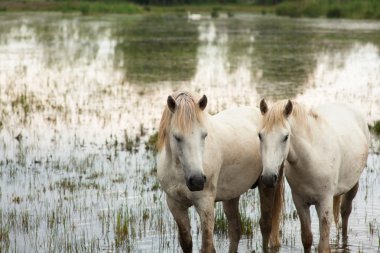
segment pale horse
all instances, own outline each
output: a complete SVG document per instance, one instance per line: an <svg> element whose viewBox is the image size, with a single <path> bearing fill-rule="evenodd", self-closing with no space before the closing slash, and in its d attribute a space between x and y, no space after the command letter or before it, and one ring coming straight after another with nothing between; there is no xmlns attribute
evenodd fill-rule
<svg viewBox="0 0 380 253"><path fill-rule="evenodd" d="M356 109L343 105L331 104L308 110L304 106L292 101L282 101L275 103L269 110L266 103L263 99L260 104L260 108L263 118L261 129L259 134L263 167L262 180L266 185L275 185L279 168L284 164L285 176L290 186L294 203L301 223L301 237L305 252L310 252L313 240L309 207L314 204L318 213L320 235L318 247L318 252L330 252L329 237L331 225L333 218L337 226L339 219L339 207L342 219L342 232L343 238L347 238L347 225L352 206L352 201L357 192L359 178L366 164L369 148L369 130L364 116Z"/></svg>
<svg viewBox="0 0 380 253"><path fill-rule="evenodd" d="M202 237L201 252L215 252L213 239L214 219L214 202L223 201L223 208L228 221L228 234L230 241L229 252L237 252L239 242L241 235L241 224L238 206L240 195L257 183L262 171L262 165L259 153L259 140L257 136L261 115L259 109L246 107L226 110L215 115L211 115L206 112L207 99L205 95L197 101L189 92L179 92L167 98L167 103L160 122L158 142L158 177L161 189L166 193L167 204L178 226L179 240L183 252L192 252L192 239L190 223L188 212L189 207L194 206L200 218ZM263 249L267 249L269 243L274 246L280 246L279 231L283 200L283 184L281 183L275 188L269 188L258 182L259 187L261 212L260 224L263 240Z"/></svg>

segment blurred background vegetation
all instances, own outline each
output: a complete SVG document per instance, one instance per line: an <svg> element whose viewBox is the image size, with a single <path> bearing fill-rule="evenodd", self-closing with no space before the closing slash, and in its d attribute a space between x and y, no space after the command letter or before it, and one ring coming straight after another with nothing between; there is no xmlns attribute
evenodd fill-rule
<svg viewBox="0 0 380 253"><path fill-rule="evenodd" d="M274 14L282 16L297 17L310 17L314 18L318 17L337 18L368 19L380 19L380 0L12 0L0 0L0 11L43 11L80 12L83 14L106 13L125 13L130 14L139 13L162 12L185 12L189 11L206 12L218 11L235 12L255 12L263 14Z"/></svg>

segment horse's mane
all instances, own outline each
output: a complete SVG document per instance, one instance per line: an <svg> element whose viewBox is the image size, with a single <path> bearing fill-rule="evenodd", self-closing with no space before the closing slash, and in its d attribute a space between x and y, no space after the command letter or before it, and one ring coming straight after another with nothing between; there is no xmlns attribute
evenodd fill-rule
<svg viewBox="0 0 380 253"><path fill-rule="evenodd" d="M264 130L271 130L275 125L280 124L285 127L286 118L284 114L284 110L288 100L282 100L273 104L272 106L264 116L262 126ZM297 125L302 125L308 127L308 115L316 119L319 117L317 113L314 110L310 109L309 110L302 105L292 100L292 108L291 116L297 123Z"/></svg>
<svg viewBox="0 0 380 253"><path fill-rule="evenodd" d="M175 127L184 133L189 132L192 128L193 123L197 121L202 123L202 111L199 107L194 97L191 93L187 92L177 92L172 95L176 102L176 108L175 113L172 113L166 104L160 123L158 135L157 148L159 150L161 150L165 143L170 127Z"/></svg>

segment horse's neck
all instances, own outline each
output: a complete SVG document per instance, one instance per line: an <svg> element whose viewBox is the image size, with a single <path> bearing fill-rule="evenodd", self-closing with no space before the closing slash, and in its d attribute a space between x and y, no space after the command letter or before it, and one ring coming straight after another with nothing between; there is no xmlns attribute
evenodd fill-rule
<svg viewBox="0 0 380 253"><path fill-rule="evenodd" d="M315 137L315 132L314 134L313 129L316 123L314 119L309 118L306 124L297 124L296 120L291 120L290 125L291 125L291 129L290 148L287 161L291 164L297 165L295 163L301 166L306 166L309 161L310 163L310 157L312 153L313 149L313 141Z"/></svg>

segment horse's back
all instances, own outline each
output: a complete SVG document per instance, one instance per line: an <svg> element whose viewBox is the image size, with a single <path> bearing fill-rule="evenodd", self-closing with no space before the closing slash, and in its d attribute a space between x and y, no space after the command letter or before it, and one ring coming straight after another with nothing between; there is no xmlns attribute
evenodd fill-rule
<svg viewBox="0 0 380 253"><path fill-rule="evenodd" d="M262 167L259 152L258 128L261 118L261 114L257 108L247 107L234 108L223 111L213 116L213 124L217 126L215 129L215 133L218 137L219 148L221 152L222 160L222 164L220 170L217 191L217 200L221 200L234 198L246 191L254 184L260 175Z"/></svg>
<svg viewBox="0 0 380 253"><path fill-rule="evenodd" d="M367 160L369 143L369 132L365 117L358 109L347 105L335 104L328 104L317 109L317 113L321 115L328 125L335 138L335 139L327 141L331 142L334 141L340 149L336 152L341 152L336 156L340 158L340 163L335 194L337 195L345 192L356 184L365 166Z"/></svg>
<svg viewBox="0 0 380 253"><path fill-rule="evenodd" d="M328 104L317 108L317 112L323 117L336 132L343 136L347 137L348 135L352 135L356 137L355 140L364 142L369 143L369 132L365 117L361 111L354 107L348 105L342 104Z"/></svg>
<svg viewBox="0 0 380 253"><path fill-rule="evenodd" d="M257 127L260 121L260 117L261 117L260 113L258 109L253 107L240 107L236 108L233 108L222 111L217 114L213 115L213 119L222 123L229 125L235 125L239 127L239 126L248 124L249 127Z"/></svg>

